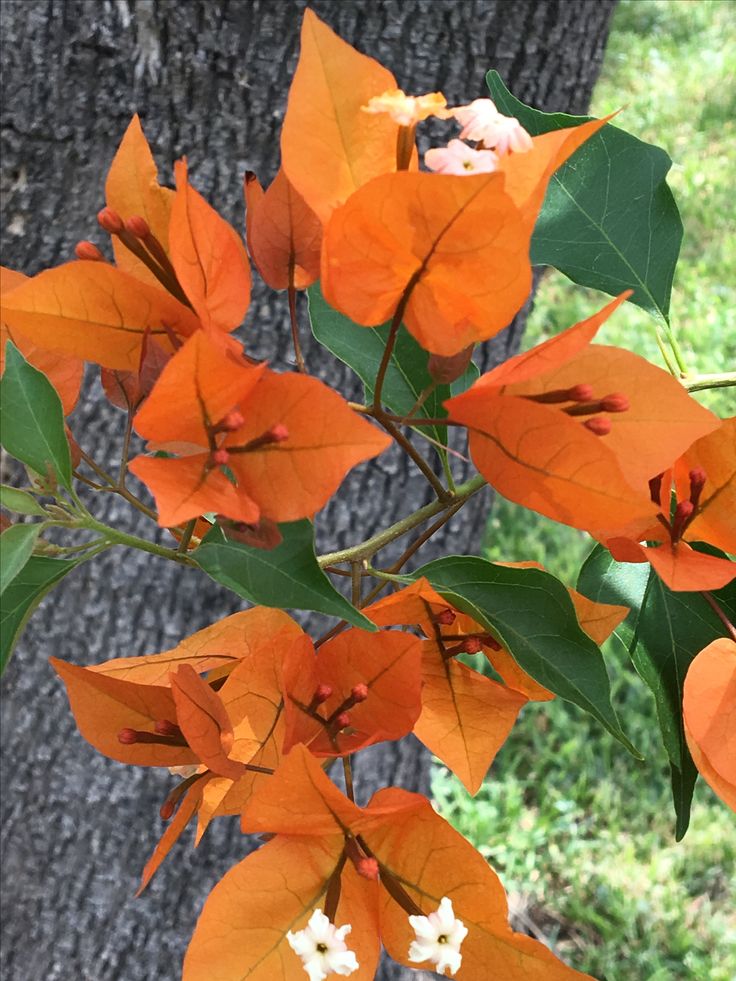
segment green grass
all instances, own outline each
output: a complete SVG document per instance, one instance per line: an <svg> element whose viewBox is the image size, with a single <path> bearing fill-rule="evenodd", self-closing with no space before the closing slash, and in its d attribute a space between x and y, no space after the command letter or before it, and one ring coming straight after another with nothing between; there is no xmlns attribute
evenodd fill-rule
<svg viewBox="0 0 736 981"><path fill-rule="evenodd" d="M441 767L435 771L434 792L440 809L489 859L502 877L519 924L546 938L569 964L606 981L732 981L736 976L736 829L732 815L699 780L690 829L683 842L675 844L668 774L651 697L628 663L625 652L611 648L606 651L617 705L629 736L647 758L638 764L589 718L565 702L528 706L475 800ZM594 95L592 112L599 116L624 105L618 123L636 136L665 148L675 162L669 179L683 217L685 237L673 293L671 320L691 371L701 373L729 370L736 366L736 284L733 272L736 238L733 180L736 146L736 4L717 0L623 0L617 11L601 77ZM588 537L499 499L486 529L485 554L494 560L536 559L567 583L573 583L590 543ZM527 329L526 346L531 346L585 317L607 302L604 295L572 285L560 274L551 271L543 282ZM662 366L651 319L629 303L598 334L600 342L624 346ZM736 389L697 394L701 401L721 416L736 412Z"/></svg>

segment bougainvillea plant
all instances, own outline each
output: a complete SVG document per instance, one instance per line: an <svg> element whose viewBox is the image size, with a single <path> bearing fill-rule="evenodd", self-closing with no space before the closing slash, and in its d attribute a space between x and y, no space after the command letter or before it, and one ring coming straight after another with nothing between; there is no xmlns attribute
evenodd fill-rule
<svg viewBox="0 0 736 981"><path fill-rule="evenodd" d="M665 178L669 158L604 120L546 114L518 103L491 71L490 97L452 108L440 93L405 95L386 68L347 45L308 9L281 138L282 168L265 190L254 173L244 174L245 228L232 229L191 184L184 159L174 166L175 190L162 185L137 115L129 125L110 167L98 223L108 243L79 242L74 260L34 276L2 270L3 446L27 471L26 487L2 487L2 506L17 517L2 533L3 662L39 600L76 567L113 547L137 548L205 572L252 604L161 652L80 667L52 657L82 736L103 754L125 764L162 768L162 838L142 872L142 891L190 821L198 842L212 820L239 814L243 833L263 835L263 844L227 873L206 900L183 966L184 981L373 979L382 947L399 963L460 978L551 981L579 976L539 942L509 928L504 890L486 860L417 794L387 786L363 804L352 761L363 748L414 733L475 794L526 703L562 697L589 712L633 752L612 703L600 644L615 630L654 695L673 780L677 837L684 835L698 770L728 807L736 806L736 548L736 419L718 419L690 394L735 378L689 374L668 320L670 290L682 230ZM420 547L486 483L521 505L589 533L596 543L573 591L533 563L501 564L456 554L407 571ZM433 501L365 540L332 554L316 555L312 522L350 471L393 446L406 454L428 482ZM597 314L479 377L472 352L508 325L530 295L533 265L550 265L613 297ZM247 335L235 336L249 307L252 264L269 287L287 292L296 370L279 373L248 355ZM86 362L98 366L104 395L123 412L124 438L119 473L109 474L87 453L73 417ZM667 371L625 350L594 343L597 330L626 300L651 312ZM350 365L365 384L365 401L352 404L319 380L320 364L304 364L296 295L307 289L311 330L324 348ZM167 545L131 535L99 521L89 489L118 495L172 536ZM417 156L416 129L431 115L447 126L447 144ZM314 610L336 619L327 635L311 638L285 610ZM460 485L452 472L460 442L447 446L451 426L479 473ZM387 568L381 550L402 537L406 550Z"/></svg>

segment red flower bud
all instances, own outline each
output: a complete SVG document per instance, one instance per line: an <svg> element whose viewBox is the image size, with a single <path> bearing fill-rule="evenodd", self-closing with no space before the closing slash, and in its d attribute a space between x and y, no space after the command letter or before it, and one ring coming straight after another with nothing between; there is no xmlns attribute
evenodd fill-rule
<svg viewBox="0 0 736 981"><path fill-rule="evenodd" d="M346 712L342 712L335 718L335 729L340 730L346 728L350 723L350 715Z"/></svg>
<svg viewBox="0 0 736 981"><path fill-rule="evenodd" d="M378 880L379 876L379 866L376 859L371 857L364 857L359 859L355 864L356 869L359 874L365 878L374 881Z"/></svg>
<svg viewBox="0 0 736 981"><path fill-rule="evenodd" d="M127 727L120 730L117 737L119 742L124 745L132 745L138 742L138 734L136 730Z"/></svg>
<svg viewBox="0 0 736 981"><path fill-rule="evenodd" d="M604 436L610 433L612 427L610 420L601 416L597 416L585 421L583 426L597 436Z"/></svg>
<svg viewBox="0 0 736 981"><path fill-rule="evenodd" d="M167 821L174 815L175 806L173 802L167 799L160 808L159 813L162 820Z"/></svg>
<svg viewBox="0 0 736 981"><path fill-rule="evenodd" d="M612 393L600 400L600 411L616 413L628 411L630 407L630 402L626 395L619 393Z"/></svg>
<svg viewBox="0 0 736 981"><path fill-rule="evenodd" d="M287 427L282 424L277 424L270 429L268 434L272 442L281 442L287 440L289 437L289 432Z"/></svg>
<svg viewBox="0 0 736 981"><path fill-rule="evenodd" d="M701 494L707 478L704 469L697 467L689 471L690 489L690 501L694 507L698 506Z"/></svg>
<svg viewBox="0 0 736 981"><path fill-rule="evenodd" d="M146 220L137 214L125 220L124 225L125 230L137 238L146 239L150 234L150 228Z"/></svg>
<svg viewBox="0 0 736 981"><path fill-rule="evenodd" d="M325 703L333 694L333 689L330 685L324 684L320 684L315 691L313 699L317 704Z"/></svg>
<svg viewBox="0 0 736 981"><path fill-rule="evenodd" d="M589 384L579 384L570 388L566 393L568 400L578 402L585 402L591 400L593 397L593 387Z"/></svg>
<svg viewBox="0 0 736 981"><path fill-rule="evenodd" d="M228 464L230 455L227 449L221 448L215 451L212 455L212 459L215 464L219 466Z"/></svg>
<svg viewBox="0 0 736 981"><path fill-rule="evenodd" d="M672 525L672 530L671 534L672 542L675 543L679 541L687 526L690 522L695 512L695 506L690 500L679 502L676 507Z"/></svg>
<svg viewBox="0 0 736 981"><path fill-rule="evenodd" d="M74 250L76 257L81 260L96 261L106 261L105 257L98 247L94 243L84 240L77 243Z"/></svg>
<svg viewBox="0 0 736 981"><path fill-rule="evenodd" d="M443 625L452 625L456 619L456 615L454 611L448 607L435 615L434 620L435 623Z"/></svg>
<svg viewBox="0 0 736 981"><path fill-rule="evenodd" d="M235 409L227 413L223 419L219 427L224 431L232 432L238 429L244 425L245 420L242 414L239 410Z"/></svg>
<svg viewBox="0 0 736 981"><path fill-rule="evenodd" d="M470 654L476 654L482 652L482 644L480 639L474 637L472 638L466 638L464 645L465 653Z"/></svg>
<svg viewBox="0 0 736 981"><path fill-rule="evenodd" d="M105 207L99 211L97 216L98 222L103 229L112 235L120 234L124 229L124 225L122 219L118 213L111 208Z"/></svg>
<svg viewBox="0 0 736 981"><path fill-rule="evenodd" d="M154 725L154 731L159 734L167 736L179 735L181 731L177 725L165 719L157 720Z"/></svg>
<svg viewBox="0 0 736 981"><path fill-rule="evenodd" d="M369 692L368 686L364 683L357 683L351 690L351 697L354 703L359 703L364 701L368 698Z"/></svg>

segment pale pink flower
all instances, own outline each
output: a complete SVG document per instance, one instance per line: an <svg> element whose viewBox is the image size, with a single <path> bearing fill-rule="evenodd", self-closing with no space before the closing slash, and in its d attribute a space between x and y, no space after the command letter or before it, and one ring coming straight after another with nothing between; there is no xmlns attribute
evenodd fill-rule
<svg viewBox="0 0 736 981"><path fill-rule="evenodd" d="M397 124L403 126L412 126L432 115L446 118L448 114L445 110L446 98L439 92L418 96L407 96L401 89L393 89L373 97L369 100L368 104L362 107L363 111L371 114L388 113Z"/></svg>
<svg viewBox="0 0 736 981"><path fill-rule="evenodd" d="M320 909L315 909L310 918L306 928L300 931L287 933L287 940L293 951L301 958L303 966L311 981L323 981L332 973L344 976L350 975L359 968L355 953L347 948L344 938L352 929L350 923L337 928Z"/></svg>
<svg viewBox="0 0 736 981"><path fill-rule="evenodd" d="M448 970L452 976L459 970L462 960L460 947L468 932L462 921L455 917L452 902L448 897L443 897L437 911L431 913L427 916L409 916L409 921L416 934L416 940L412 941L409 950L409 960L413 962L431 961L435 966L439 974Z"/></svg>
<svg viewBox="0 0 736 981"><path fill-rule="evenodd" d="M531 137L516 118L503 115L499 112L491 99L478 99L465 106L458 107L450 111L463 127L459 138L481 142L487 147L494 149L499 156L504 156L510 151L518 153L531 150L533 145Z"/></svg>
<svg viewBox="0 0 736 981"><path fill-rule="evenodd" d="M458 139L452 139L445 148L434 148L425 152L424 161L427 167L431 170L442 174L465 175L484 173L491 173L497 169L498 158L494 151L473 149L465 143Z"/></svg>

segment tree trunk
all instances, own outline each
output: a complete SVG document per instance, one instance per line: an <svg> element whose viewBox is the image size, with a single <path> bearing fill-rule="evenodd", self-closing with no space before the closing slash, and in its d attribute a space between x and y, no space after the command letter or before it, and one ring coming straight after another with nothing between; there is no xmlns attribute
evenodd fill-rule
<svg viewBox="0 0 736 981"><path fill-rule="evenodd" d="M180 845L142 899L132 900L144 861L162 830L157 813L169 783L159 771L123 767L96 754L77 734L62 686L45 661L52 654L79 664L170 648L182 637L240 608L241 602L204 576L143 554L115 551L71 574L34 615L3 681L3 951L7 981L132 981L176 979L201 904L215 882L249 847L234 819L216 822L198 851ZM302 0L6 0L2 3L4 264L30 273L71 258L77 240L98 237L94 215L103 204L104 175L131 114L139 111L165 181L174 158L188 154L193 181L215 206L239 226L242 222L241 179L246 168L268 181L278 166L278 132L297 52ZM599 70L614 0L372 0L317 0L312 5L343 37L391 68L408 92L443 91L451 104L466 102L484 93L484 73L495 66L518 97L539 107L584 112ZM353 473L318 521L321 547L343 548L426 501L424 480L391 453ZM413 738L358 759L357 781L363 803L376 785L391 783L428 792L428 756ZM285 297L256 288L247 328L249 353L287 369L292 360ZM114 466L119 450L121 415L101 400L96 376L71 421L78 440L102 465ZM441 552L477 552L488 502L478 497L422 553L422 561ZM312 370L349 397L359 391L352 374L305 337L305 354ZM92 505L104 520L144 535L152 534L122 502L104 497ZM482 353L484 369L517 350L524 314ZM402 969L383 967L382 979L405 977Z"/></svg>

